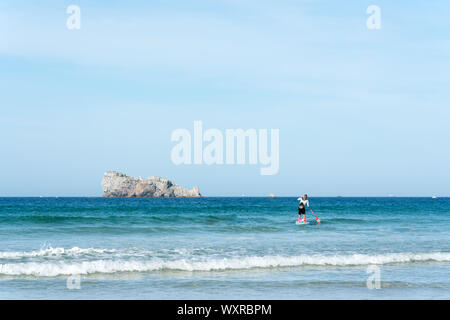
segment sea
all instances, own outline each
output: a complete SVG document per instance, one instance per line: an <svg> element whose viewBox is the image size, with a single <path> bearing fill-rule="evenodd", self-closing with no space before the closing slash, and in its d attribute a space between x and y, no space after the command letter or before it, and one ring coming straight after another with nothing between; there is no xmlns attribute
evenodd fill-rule
<svg viewBox="0 0 450 320"><path fill-rule="evenodd" d="M296 226L298 201L293 197L206 197L202 198L140 198L118 199L90 198L0 198L0 299L301 299L450 299L450 198L348 198L344 197L310 198L311 209L321 222L307 209L307 217L310 223Z"/></svg>

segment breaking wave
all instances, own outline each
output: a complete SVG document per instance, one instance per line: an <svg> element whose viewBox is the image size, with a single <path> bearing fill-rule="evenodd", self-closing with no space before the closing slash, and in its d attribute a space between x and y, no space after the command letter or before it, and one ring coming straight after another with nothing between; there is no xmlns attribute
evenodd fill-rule
<svg viewBox="0 0 450 320"><path fill-rule="evenodd" d="M207 256L199 257L189 257L181 259L176 255L170 259L153 257L140 254L123 259L123 255L115 255L115 250L105 249L81 249L76 247L71 249L53 248L29 252L0 252L0 258L7 259L17 257L30 257L54 255L59 255L62 259L37 261L6 263L0 263L0 275L49 277L79 274L83 275L103 273L110 274L124 272L181 271L212 271L250 269L255 268L269 268L311 266L359 266L376 264L377 265L428 262L450 262L450 253L396 253L373 255L360 254L342 255L315 255L281 256L277 255L263 256L238 256L230 258L212 258ZM68 261L64 259L64 255L79 255L90 256L91 260L79 261L72 259ZM95 255L109 253L108 260Z"/></svg>

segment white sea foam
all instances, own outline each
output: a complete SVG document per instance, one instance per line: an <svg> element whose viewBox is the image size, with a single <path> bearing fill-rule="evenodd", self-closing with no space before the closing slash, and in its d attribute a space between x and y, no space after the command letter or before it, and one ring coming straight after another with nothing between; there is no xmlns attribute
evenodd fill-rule
<svg viewBox="0 0 450 320"><path fill-rule="evenodd" d="M148 272L162 270L201 271L211 271L259 268L293 267L300 266L354 266L376 264L410 263L431 261L440 262L450 262L450 253L398 253L374 255L355 254L351 255L326 255L274 256L248 256L218 259L209 259L205 256L203 260L193 259L170 259L150 258L146 260L131 259L125 260L116 259L110 260L101 259L97 260L76 262L63 260L50 262L46 261L41 262L6 263L0 265L0 275L30 276L47 277L78 274L83 275L101 273L110 274L120 272Z"/></svg>
<svg viewBox="0 0 450 320"><path fill-rule="evenodd" d="M75 257L85 255L91 255L113 253L118 252L114 249L103 249L87 248L83 248L75 247L67 249L58 247L58 248L47 247L40 250L32 251L18 251L4 252L0 252L0 259L16 259L36 257L50 257L71 256Z"/></svg>

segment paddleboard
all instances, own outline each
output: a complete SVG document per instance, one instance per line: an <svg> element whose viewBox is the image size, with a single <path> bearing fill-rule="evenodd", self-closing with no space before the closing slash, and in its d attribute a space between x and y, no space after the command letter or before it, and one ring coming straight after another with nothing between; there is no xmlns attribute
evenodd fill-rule
<svg viewBox="0 0 450 320"><path fill-rule="evenodd" d="M296 224L297 225L304 225L309 224L309 221L303 222L299 222L297 219Z"/></svg>

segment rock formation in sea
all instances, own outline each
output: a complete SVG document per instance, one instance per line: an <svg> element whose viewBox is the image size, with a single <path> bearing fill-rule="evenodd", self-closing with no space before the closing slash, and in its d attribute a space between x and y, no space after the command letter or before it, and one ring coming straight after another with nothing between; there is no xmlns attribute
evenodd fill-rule
<svg viewBox="0 0 450 320"><path fill-rule="evenodd" d="M122 173L115 171L107 171L104 175L102 181L102 187L104 192L103 197L108 198L123 198L127 197L152 198L183 197L201 197L197 186L190 190L184 188L165 178L152 176L146 179L139 177L140 178L129 177Z"/></svg>

